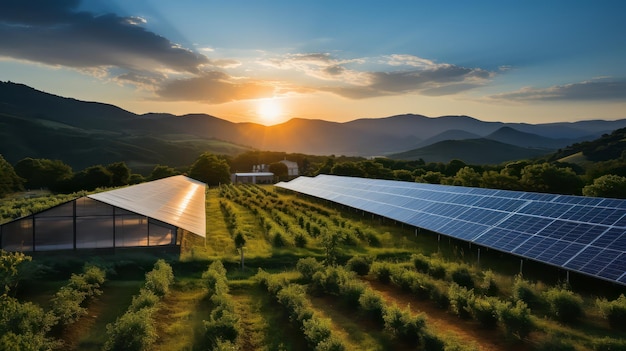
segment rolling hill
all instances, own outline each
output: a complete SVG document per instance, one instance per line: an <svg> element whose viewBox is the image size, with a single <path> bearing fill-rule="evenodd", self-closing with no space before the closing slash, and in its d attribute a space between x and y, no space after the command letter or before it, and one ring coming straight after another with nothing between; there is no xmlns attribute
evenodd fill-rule
<svg viewBox="0 0 626 351"><path fill-rule="evenodd" d="M545 155L551 152L550 150L525 148L484 138L477 139L457 140L448 140L439 142L425 147L391 155L389 157L395 159L411 160L422 159L428 162L442 162L446 163L454 159L459 159L470 164L497 164L508 161L530 158Z"/></svg>
<svg viewBox="0 0 626 351"><path fill-rule="evenodd" d="M0 152L11 164L25 157L61 159L75 168L83 168L90 165L121 161L146 168L158 163L173 166L187 165L203 151L232 155L251 149L320 155L375 156L392 155L452 139L491 139L529 149L533 152L516 149L506 158L513 159L520 155L536 154L536 148L550 148L554 150L563 146L565 142L591 140L601 135L626 126L626 120L608 121L599 120L569 123L533 124L486 122L467 116L451 116L431 117L409 114L378 118L358 119L343 123L295 118L279 125L269 126L252 123L234 123L208 114L191 114L179 116L165 113L136 114L112 105L95 102L86 102L42 92L22 84L0 81ZM482 151L470 157L478 163L492 163L494 158L482 157ZM446 155L436 152L438 159L458 158L452 154Z"/></svg>

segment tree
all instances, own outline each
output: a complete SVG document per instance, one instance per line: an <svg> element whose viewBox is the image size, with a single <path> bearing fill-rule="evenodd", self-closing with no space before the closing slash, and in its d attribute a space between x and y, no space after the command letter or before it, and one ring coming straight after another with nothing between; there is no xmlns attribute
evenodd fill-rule
<svg viewBox="0 0 626 351"><path fill-rule="evenodd" d="M428 171L424 174L416 177L415 180L417 182L422 183L437 184L441 184L441 182L444 177L444 175L440 172Z"/></svg>
<svg viewBox="0 0 626 351"><path fill-rule="evenodd" d="M227 162L210 153L206 152L201 155L191 166L189 172L189 176L200 181L204 182L209 185L213 185L226 184L230 183L230 169Z"/></svg>
<svg viewBox="0 0 626 351"><path fill-rule="evenodd" d="M274 175L280 179L286 179L288 175L288 166L281 162L274 162L269 165L269 172L273 173Z"/></svg>
<svg viewBox="0 0 626 351"><path fill-rule="evenodd" d="M240 252L241 269L243 270L244 268L244 247L246 244L246 240L243 234L239 232L236 236L235 235L234 242L236 247Z"/></svg>
<svg viewBox="0 0 626 351"><path fill-rule="evenodd" d="M393 171L394 179L402 181L406 181L413 182L415 179L411 171L404 169L398 169L400 170L395 170Z"/></svg>
<svg viewBox="0 0 626 351"><path fill-rule="evenodd" d="M485 188L497 189L510 190L520 190L519 178L509 174L504 170L500 172L489 170L491 171L485 171L482 176L481 186Z"/></svg>
<svg viewBox="0 0 626 351"><path fill-rule="evenodd" d="M482 179L481 175L472 168L467 166L465 166L458 171L455 176L455 184L459 183L458 184L462 186L471 187L479 187Z"/></svg>
<svg viewBox="0 0 626 351"><path fill-rule="evenodd" d="M583 183L581 178L570 168L560 168L548 163L544 163L525 166L522 170L520 182L526 190L549 193L564 194L580 194Z"/></svg>
<svg viewBox="0 0 626 351"><path fill-rule="evenodd" d="M22 190L22 180L16 173L10 163L8 163L0 154L0 198L8 194L13 192Z"/></svg>
<svg viewBox="0 0 626 351"><path fill-rule="evenodd" d="M147 178L150 180L155 180L177 175L180 173L173 168L165 165L156 165L153 169L149 177Z"/></svg>
<svg viewBox="0 0 626 351"><path fill-rule="evenodd" d="M26 186L29 188L48 188L53 189L58 186L61 182L71 179L73 176L73 172L71 167L59 160L25 158L17 162L15 166L15 171L18 175L26 180Z"/></svg>
<svg viewBox="0 0 626 351"><path fill-rule="evenodd" d="M336 175L343 176L364 177L365 173L358 163L349 161L347 162L338 163L333 166L331 170L331 174Z"/></svg>
<svg viewBox="0 0 626 351"><path fill-rule="evenodd" d="M107 187L111 186L111 179L112 175L104 166L100 165L96 165L87 168L75 175L74 182L83 190L93 190L99 187Z"/></svg>
<svg viewBox="0 0 626 351"><path fill-rule="evenodd" d="M625 198L626 198L626 177L609 174L596 178L593 183L593 184L585 186L582 191L583 195L587 196L596 197Z"/></svg>
<svg viewBox="0 0 626 351"><path fill-rule="evenodd" d="M128 166L123 162L116 162L106 166L106 169L110 172L111 176L111 186L119 186L128 185L129 183L131 172Z"/></svg>

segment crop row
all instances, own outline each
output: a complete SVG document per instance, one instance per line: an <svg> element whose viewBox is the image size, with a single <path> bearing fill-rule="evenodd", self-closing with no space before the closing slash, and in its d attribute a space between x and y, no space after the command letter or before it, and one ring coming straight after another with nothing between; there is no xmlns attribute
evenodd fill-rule
<svg viewBox="0 0 626 351"><path fill-rule="evenodd" d="M174 275L171 266L163 260L159 259L150 272L146 273L144 286L140 290L139 294L133 297L131 304L125 313L114 322L106 326L107 340L104 346L104 350L123 350L136 351L147 350L157 340L158 336L156 328L155 317L159 302L169 291L174 279Z"/></svg>

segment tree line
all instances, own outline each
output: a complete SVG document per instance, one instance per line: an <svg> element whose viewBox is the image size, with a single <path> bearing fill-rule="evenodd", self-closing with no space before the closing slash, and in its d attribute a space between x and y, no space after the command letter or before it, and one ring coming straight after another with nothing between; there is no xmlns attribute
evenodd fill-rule
<svg viewBox="0 0 626 351"><path fill-rule="evenodd" d="M235 172L250 172L254 165L265 164L281 180L288 180L287 167L279 161L286 159L297 162L301 175L312 176L325 174L439 184L576 195L626 198L626 154L621 158L592 164L584 168L576 164L559 162L550 159L524 160L497 165L471 165L459 160L452 160L448 163L436 162L427 163L422 160L395 160L382 157L369 159L361 157L337 156L322 156L263 151L248 151L233 157L203 153L189 167L175 168L165 165L155 165L149 175L136 174L123 162L117 162L106 165L94 165L77 172L60 160L25 158L12 165L0 155L0 197L22 190L45 188L57 193L69 193L83 190L90 191L100 188L116 187L144 182L182 174L204 182L211 186L230 183L230 173Z"/></svg>

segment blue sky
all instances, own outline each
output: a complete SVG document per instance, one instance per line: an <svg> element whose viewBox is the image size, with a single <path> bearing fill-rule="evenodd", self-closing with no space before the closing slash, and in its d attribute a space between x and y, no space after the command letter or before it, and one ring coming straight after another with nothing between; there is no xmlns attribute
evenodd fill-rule
<svg viewBox="0 0 626 351"><path fill-rule="evenodd" d="M139 0L127 1L95 0L3 0L0 4L0 80L18 82L58 95L114 104L133 112L206 113L236 122L278 123L295 117L341 121L413 113L434 117L445 115L469 115L479 119L536 123L598 119L626 118L626 1L609 1L243 1Z"/></svg>

